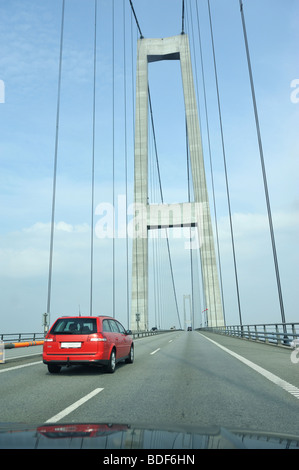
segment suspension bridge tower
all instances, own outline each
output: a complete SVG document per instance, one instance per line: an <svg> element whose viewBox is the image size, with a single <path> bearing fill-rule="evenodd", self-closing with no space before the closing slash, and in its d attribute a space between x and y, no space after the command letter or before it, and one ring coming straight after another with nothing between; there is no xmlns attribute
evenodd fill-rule
<svg viewBox="0 0 299 470"><path fill-rule="evenodd" d="M205 173L196 99L193 78L188 36L184 33L173 37L161 39L150 39L142 38L138 40L137 51L136 100L135 131L135 154L134 199L135 206L133 236L133 248L131 322L131 330L143 330L149 328L148 321L148 231L153 228L196 226L198 231L199 247L202 266L203 285L208 315L208 326L224 326L224 321L216 259ZM184 202L177 204L148 204L148 71L148 63L163 60L180 60L184 97L194 197L194 202Z"/></svg>

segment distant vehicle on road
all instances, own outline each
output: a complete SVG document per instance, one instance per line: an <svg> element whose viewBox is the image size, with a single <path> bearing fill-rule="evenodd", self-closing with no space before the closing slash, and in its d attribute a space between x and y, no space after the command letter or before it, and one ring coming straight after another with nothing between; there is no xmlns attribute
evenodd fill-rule
<svg viewBox="0 0 299 470"><path fill-rule="evenodd" d="M124 360L128 363L133 363L134 359L134 345L131 331L125 329L121 323L112 317L102 316L75 316L71 317L61 317L57 319L46 336L44 341L43 352L43 361L48 367L49 373L56 373L60 372L62 366L81 365L91 364L105 366L108 373L113 373L118 362Z"/></svg>
<svg viewBox="0 0 299 470"><path fill-rule="evenodd" d="M190 326L188 326L187 331L192 331L192 327Z"/></svg>

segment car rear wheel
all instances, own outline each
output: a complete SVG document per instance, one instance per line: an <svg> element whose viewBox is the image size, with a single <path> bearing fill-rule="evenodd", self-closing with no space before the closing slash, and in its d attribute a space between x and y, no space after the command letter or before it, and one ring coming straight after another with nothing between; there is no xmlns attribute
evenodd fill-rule
<svg viewBox="0 0 299 470"><path fill-rule="evenodd" d="M61 369L61 366L59 366L55 364L49 364L47 365L48 367L48 371L51 373L59 373Z"/></svg>
<svg viewBox="0 0 299 470"><path fill-rule="evenodd" d="M108 373L114 373L116 366L116 356L115 349L113 349L110 356L109 363L106 369Z"/></svg>
<svg viewBox="0 0 299 470"><path fill-rule="evenodd" d="M126 363L133 363L134 361L134 347L132 343L130 350L129 357L126 359Z"/></svg>

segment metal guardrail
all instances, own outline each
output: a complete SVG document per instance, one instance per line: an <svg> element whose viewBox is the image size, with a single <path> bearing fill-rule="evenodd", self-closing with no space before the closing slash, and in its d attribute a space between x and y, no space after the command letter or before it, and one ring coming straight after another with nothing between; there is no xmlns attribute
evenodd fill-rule
<svg viewBox="0 0 299 470"><path fill-rule="evenodd" d="M26 342L39 341L43 341L44 339L45 334L43 333L16 333L12 334L0 334L0 341L2 341L5 343L17 343Z"/></svg>
<svg viewBox="0 0 299 470"><path fill-rule="evenodd" d="M294 341L299 339L299 323L276 323L274 324L239 325L235 325L222 327L209 327L201 328L201 330L214 332L214 333L231 336L272 345L288 347L295 347Z"/></svg>
<svg viewBox="0 0 299 470"><path fill-rule="evenodd" d="M44 341L45 333L20 333L18 334L0 334L0 339L4 344L4 348L8 349L33 346L42 345ZM155 330L133 331L132 334L133 338L140 338L169 332L178 331L173 329L171 330Z"/></svg>
<svg viewBox="0 0 299 470"><path fill-rule="evenodd" d="M171 332L180 331L182 330L175 329L172 329L168 330L157 330L151 331L153 330L136 331L132 331L133 338L138 338L142 337L151 336L159 334L167 333Z"/></svg>
<svg viewBox="0 0 299 470"><path fill-rule="evenodd" d="M20 333L16 334L0 334L0 341L4 345L4 349L9 349L25 347L43 345L44 341L44 333Z"/></svg>
<svg viewBox="0 0 299 470"><path fill-rule="evenodd" d="M0 340L4 342L15 342L32 341L43 340L45 335L43 334L45 333L17 333L13 334L0 334Z"/></svg>

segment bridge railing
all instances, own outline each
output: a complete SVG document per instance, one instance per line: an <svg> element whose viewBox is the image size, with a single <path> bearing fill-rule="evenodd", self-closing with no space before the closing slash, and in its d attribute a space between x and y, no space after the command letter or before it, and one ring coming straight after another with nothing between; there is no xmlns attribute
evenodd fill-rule
<svg viewBox="0 0 299 470"><path fill-rule="evenodd" d="M0 334L0 342L3 342L5 349L8 349L22 347L26 347L38 345L42 345L44 340L45 334L43 333L16 333L14 334ZM132 331L133 338L140 338L169 332L178 331L174 329L169 330L148 330Z"/></svg>
<svg viewBox="0 0 299 470"><path fill-rule="evenodd" d="M267 344L271 344L279 346L292 347L296 347L296 339L299 343L299 323L276 323L272 324L265 324L243 325L234 325L222 327L209 327L201 328L201 330L209 331L220 334L230 336L241 338L253 341L261 342Z"/></svg>
<svg viewBox="0 0 299 470"><path fill-rule="evenodd" d="M16 334L0 334L0 342L3 346L4 343L4 348L7 349L26 347L42 345L44 341L44 333L18 333Z"/></svg>
<svg viewBox="0 0 299 470"><path fill-rule="evenodd" d="M18 342L36 341L43 340L45 335L44 333L14 333L10 334L0 334L0 341L3 341L4 343L11 342L11 343Z"/></svg>
<svg viewBox="0 0 299 470"><path fill-rule="evenodd" d="M132 331L133 338L139 338L149 336L166 333L178 331L182 331L177 329L164 330L160 330L156 329L158 330L150 330L136 331Z"/></svg>

